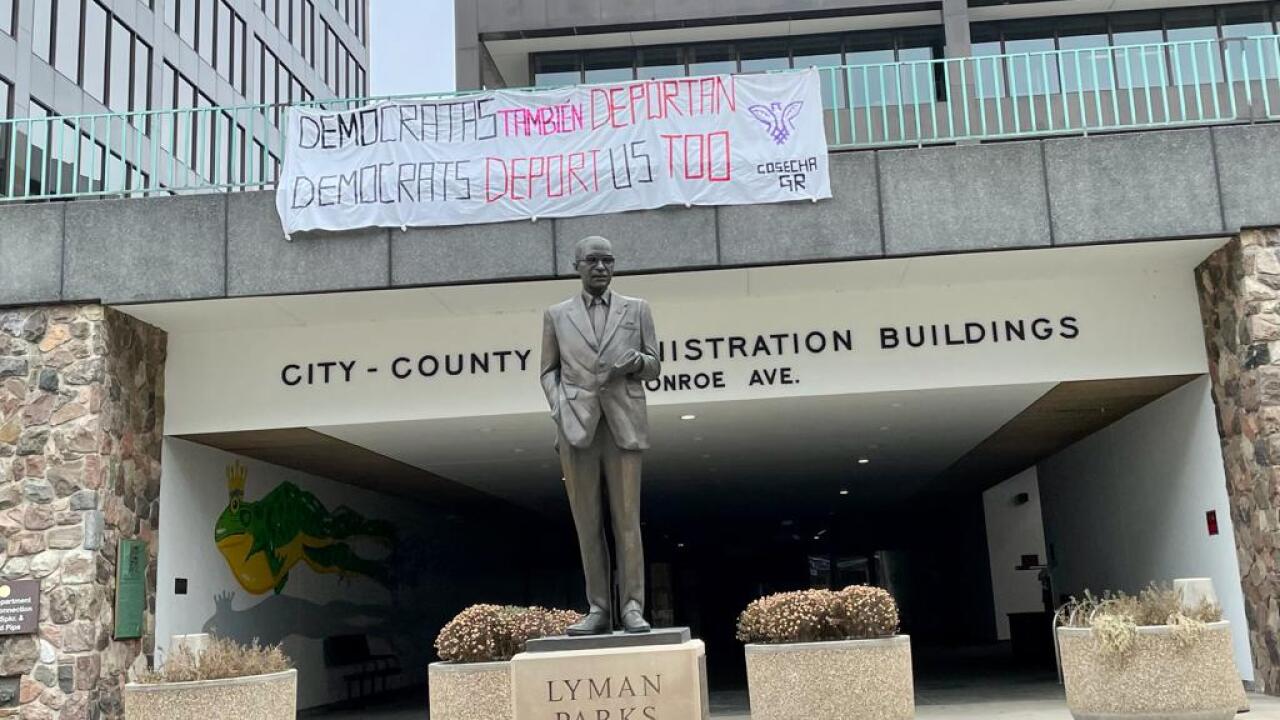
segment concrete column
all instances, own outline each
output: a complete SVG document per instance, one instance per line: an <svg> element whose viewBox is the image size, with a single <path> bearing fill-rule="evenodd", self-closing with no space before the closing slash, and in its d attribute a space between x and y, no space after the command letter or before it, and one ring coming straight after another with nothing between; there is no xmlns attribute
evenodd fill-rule
<svg viewBox="0 0 1280 720"><path fill-rule="evenodd" d="M967 0L943 0L942 7L943 23L945 39L944 54L947 59L968 58L972 53L971 35ZM974 111L978 106L969 107L957 100L961 98L975 99L976 75L972 63L949 63L948 109L957 127L964 127L964 119L965 113ZM961 64L967 65L962 83L960 68Z"/></svg>
<svg viewBox="0 0 1280 720"><path fill-rule="evenodd" d="M967 57L971 55L971 45L970 24L967 0L943 0L942 7L943 23L945 38L945 57L950 58Z"/></svg>
<svg viewBox="0 0 1280 720"><path fill-rule="evenodd" d="M478 24L478 0L455 0L454 6L455 14L455 63L456 89L460 91L477 89L481 87L481 63Z"/></svg>
<svg viewBox="0 0 1280 720"><path fill-rule="evenodd" d="M1280 568L1280 229L1247 230L1205 261L1196 271L1206 342L1239 561L1257 690L1280 695Z"/></svg>
<svg viewBox="0 0 1280 720"><path fill-rule="evenodd" d="M41 590L38 634L0 637L0 717L79 719L122 717L121 691L129 669L141 656L154 653L154 621L165 333L99 305L28 306L0 311L0 531L7 546L0 574L4 580L37 580ZM118 640L114 638L117 550L121 539L148 541L143 638Z"/></svg>

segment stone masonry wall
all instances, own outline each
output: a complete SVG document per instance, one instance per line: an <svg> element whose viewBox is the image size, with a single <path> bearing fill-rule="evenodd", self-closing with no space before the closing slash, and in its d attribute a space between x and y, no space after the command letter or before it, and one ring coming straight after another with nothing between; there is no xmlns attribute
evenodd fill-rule
<svg viewBox="0 0 1280 720"><path fill-rule="evenodd" d="M121 690L127 671L141 655L153 654L156 564L165 340L164 332L97 304L0 309L0 534L0 576L7 580L36 578L42 583L39 636L0 637L0 716L29 720L122 717ZM120 539L139 538L149 542L146 624L143 640L114 640L115 559Z"/></svg>
<svg viewBox="0 0 1280 720"><path fill-rule="evenodd" d="M1246 607L1257 689L1280 695L1280 464L1280 229L1246 230L1198 267L1197 278L1213 388Z"/></svg>

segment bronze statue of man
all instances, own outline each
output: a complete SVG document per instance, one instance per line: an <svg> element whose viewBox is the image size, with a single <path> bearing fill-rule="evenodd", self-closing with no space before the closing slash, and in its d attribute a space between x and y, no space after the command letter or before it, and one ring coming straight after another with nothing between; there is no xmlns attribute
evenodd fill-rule
<svg viewBox="0 0 1280 720"><path fill-rule="evenodd" d="M608 541L603 530L606 495L612 528L618 578L620 625L628 633L643 633L651 628L644 618L644 564L640 520L642 451L648 448L648 428L644 381L658 378L661 369L651 309L645 300L624 296L610 290L615 260L609 240L594 235L577 242L574 266L582 281L582 291L545 310L540 380L558 430L558 450L580 548L590 609L584 620L568 629L570 636L610 633L614 628Z"/></svg>

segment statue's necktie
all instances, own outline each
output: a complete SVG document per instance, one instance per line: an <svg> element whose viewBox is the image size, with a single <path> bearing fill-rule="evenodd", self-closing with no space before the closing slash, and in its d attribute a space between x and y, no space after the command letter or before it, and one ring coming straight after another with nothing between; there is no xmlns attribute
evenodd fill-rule
<svg viewBox="0 0 1280 720"><path fill-rule="evenodd" d="M603 334L605 327L605 321L607 314L607 305L599 298L593 298L589 311L592 327L598 343L603 341Z"/></svg>

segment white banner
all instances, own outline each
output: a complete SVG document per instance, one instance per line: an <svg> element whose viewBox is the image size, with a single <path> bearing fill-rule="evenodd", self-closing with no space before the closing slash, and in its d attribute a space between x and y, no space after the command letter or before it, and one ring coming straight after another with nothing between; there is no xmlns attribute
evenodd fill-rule
<svg viewBox="0 0 1280 720"><path fill-rule="evenodd" d="M670 78L609 85L587 85L540 91L500 90L440 100L384 102L341 113L294 107L288 112L288 145L276 200L286 235L302 230L447 225L608 213L677 204L724 205L823 199L831 196L822 102L817 70L790 73Z"/></svg>

